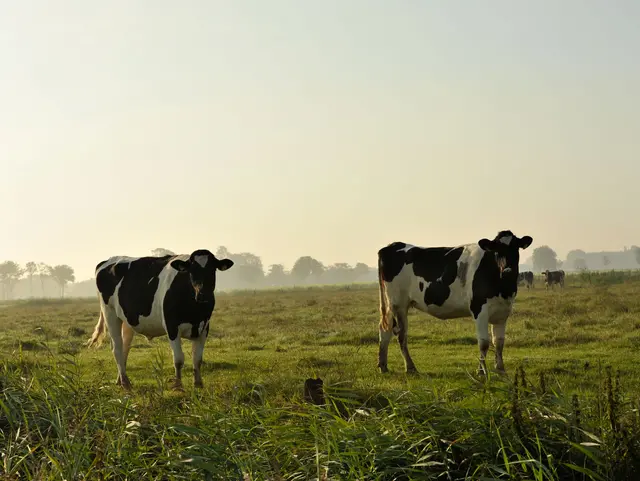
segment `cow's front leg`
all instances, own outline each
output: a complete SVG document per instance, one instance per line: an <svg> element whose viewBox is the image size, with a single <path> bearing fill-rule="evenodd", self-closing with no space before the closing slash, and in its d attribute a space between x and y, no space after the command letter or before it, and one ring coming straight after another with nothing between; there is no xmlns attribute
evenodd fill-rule
<svg viewBox="0 0 640 481"><path fill-rule="evenodd" d="M503 323L491 325L493 342L495 349L495 366L496 370L500 373L505 373L503 358L503 351L505 339L506 323L506 319Z"/></svg>
<svg viewBox="0 0 640 481"><path fill-rule="evenodd" d="M181 376L182 370L184 363L184 354L182 350L181 339L179 333L175 339L170 339L170 343L173 354L174 365L175 371L175 379L173 385L173 389L182 389L182 383Z"/></svg>
<svg viewBox="0 0 640 481"><path fill-rule="evenodd" d="M487 305L485 304L479 314L475 319L477 340L479 351L479 367L478 374L485 375L487 374L486 361L486 356L490 345L489 334L489 326L487 309L488 309Z"/></svg>
<svg viewBox="0 0 640 481"><path fill-rule="evenodd" d="M194 385L197 389L203 387L203 383L201 373L201 368L203 360L203 353L207 337L208 329L203 329L198 338L192 340L192 355L194 374Z"/></svg>

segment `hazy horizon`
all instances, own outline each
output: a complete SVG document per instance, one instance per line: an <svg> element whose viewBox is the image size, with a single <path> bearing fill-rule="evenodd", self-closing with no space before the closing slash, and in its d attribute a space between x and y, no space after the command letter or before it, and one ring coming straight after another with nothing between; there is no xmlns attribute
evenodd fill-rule
<svg viewBox="0 0 640 481"><path fill-rule="evenodd" d="M0 260L72 265L78 281L92 277L96 263L112 255L146 255L159 246L181 253L224 245L234 252L252 252L262 257L264 265L283 263L289 268L297 258L307 254L325 262L374 263L377 249L396 239L422 245L455 245L493 236L502 228L535 238L532 246L521 254L522 262L540 245L550 245L562 259L571 248L589 251L618 250L640 242L634 199L640 173L638 140L640 103L640 3L630 1L494 2L490 4L442 2L327 1L316 5L288 0L189 1L92 2L36 0L0 6L0 51L4 68L0 81L0 197L3 206Z"/></svg>

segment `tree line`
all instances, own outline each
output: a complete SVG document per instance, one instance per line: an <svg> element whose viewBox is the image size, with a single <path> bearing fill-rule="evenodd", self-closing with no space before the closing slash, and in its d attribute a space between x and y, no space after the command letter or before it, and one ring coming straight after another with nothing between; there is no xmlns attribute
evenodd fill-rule
<svg viewBox="0 0 640 481"><path fill-rule="evenodd" d="M0 299L4 300L11 299L15 286L23 279L27 279L29 284L30 297L34 297L38 289L34 289L35 279L40 286L40 293L43 298L45 295L45 282L49 279L54 281L59 288L60 297L64 297L65 289L66 285L75 281L75 274L73 268L65 264L51 266L41 262L28 262L23 266L13 261L5 261L0 264Z"/></svg>
<svg viewBox="0 0 640 481"><path fill-rule="evenodd" d="M287 270L283 264L271 264L265 269L261 258L253 253L245 252L234 253L224 246L220 246L215 252L217 259L228 258L234 261L234 267L217 278L217 285L222 289L234 289L288 286L318 284L336 284L360 282L369 282L375 280L378 271L359 261L353 266L347 263L338 263L327 265L310 256L303 256L297 259L290 270ZM170 249L158 248L151 251L153 256L175 255Z"/></svg>
<svg viewBox="0 0 640 481"><path fill-rule="evenodd" d="M347 284L357 282L373 282L377 277L377 271L364 263L359 262L352 266L346 263L326 265L311 256L300 256L289 271L283 264L271 264L265 269L262 260L258 255L248 252L232 252L222 245L214 252L217 258L231 258L235 266L217 277L217 288L221 290L240 289L254 289L274 287L283 287L318 284ZM51 281L56 286L58 297L64 297L66 293L73 297L94 296L96 291L94 278L75 283L74 269L67 265L50 266L41 262L29 262L22 266L13 261L0 262L0 300L7 300L19 297L31 297L51 297ZM164 248L151 249L152 256L176 255L173 251Z"/></svg>
<svg viewBox="0 0 640 481"><path fill-rule="evenodd" d="M637 268L640 264L640 247L634 245L629 248L625 247L623 251L598 253L596 252L588 253L580 249L571 250L564 261L560 260L554 250L546 245L542 245L534 249L531 259L532 267L535 272L541 272L545 270L560 270L558 269L579 271L609 269L616 268L620 269Z"/></svg>
<svg viewBox="0 0 640 481"><path fill-rule="evenodd" d="M310 256L303 256L297 259L291 269L287 270L283 264L271 264L265 268L260 257L250 252L232 252L224 246L220 246L214 254L219 258L230 258L235 262L234 268L217 277L217 287L222 290L297 286L319 284L347 284L359 282L375 282L377 278L377 269L361 262L352 265L345 263L338 263L327 265ZM89 279L75 284L75 270L67 264L51 266L41 262L29 262L22 266L13 261L0 262L0 300L14 299L14 290L18 284L22 283L19 289L24 297L45 297L54 290L59 297L64 297L67 289L72 297L95 296L95 279ZM531 268L536 272L559 269L581 271L586 270L636 268L640 265L640 247L636 246L616 252L602 253L588 253L579 249L571 250L564 261L559 259L556 252L550 246L544 245L534 249L531 258L524 261L526 268ZM174 251L164 248L158 248L151 251L153 256L175 255Z"/></svg>

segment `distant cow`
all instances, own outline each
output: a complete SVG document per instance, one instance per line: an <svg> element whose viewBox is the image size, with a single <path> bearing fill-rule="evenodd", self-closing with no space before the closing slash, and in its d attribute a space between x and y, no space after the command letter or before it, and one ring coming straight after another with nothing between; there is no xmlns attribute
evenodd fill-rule
<svg viewBox="0 0 640 481"><path fill-rule="evenodd" d="M518 274L518 284L522 283L524 282L527 288L528 289L533 287L534 281L534 276L533 272L529 271L525 271Z"/></svg>
<svg viewBox="0 0 640 481"><path fill-rule="evenodd" d="M547 270L542 273L543 277L545 281L545 288L548 289L550 285L553 289L554 284L559 284L564 289L565 273L563 270L551 271Z"/></svg>
<svg viewBox="0 0 640 481"><path fill-rule="evenodd" d="M418 247L402 242L394 242L378 251L378 263L381 318L379 328L379 345L378 366L381 372L387 372L388 346L393 334L397 334L407 373L418 372L408 350L408 308L414 307L439 319L462 318L470 315L475 319L477 341L480 353L480 373L486 374L485 358L489 347L489 325L491 325L495 354L496 370L504 372L504 365L502 357L507 319L510 315L517 292L519 249L525 249L534 241L529 235L519 238L510 231L502 231L492 240L484 238L475 243L451 247Z"/></svg>
<svg viewBox="0 0 640 481"><path fill-rule="evenodd" d="M218 260L209 250L196 250L190 255L167 255L160 257L112 257L96 265L96 283L99 295L100 315L88 346L95 344L104 332L105 321L112 341L112 349L118 371L116 383L129 390L131 385L126 372L127 359L134 333L142 334L150 340L158 336L168 335L173 355L176 377L174 387L181 387L181 371L184 364L184 357L180 338L191 339L193 346L194 385L202 388L201 367L204 347L209 330L209 322L215 306L216 270L225 271L234 265L233 261L226 259Z"/></svg>

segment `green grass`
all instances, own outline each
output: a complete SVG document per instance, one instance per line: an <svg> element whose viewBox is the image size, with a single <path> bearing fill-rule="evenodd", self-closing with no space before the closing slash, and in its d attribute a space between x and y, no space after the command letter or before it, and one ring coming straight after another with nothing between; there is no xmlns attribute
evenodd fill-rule
<svg viewBox="0 0 640 481"><path fill-rule="evenodd" d="M369 285L242 292L219 295L205 354L204 390L194 390L189 355L183 375L185 392L171 391L172 359L167 339L135 337L127 369L134 388L129 395L114 385L116 370L108 340L98 349L84 348L98 317L97 299L53 301L34 300L1 305L0 425L3 447L0 479L271 479L400 480L419 479L640 479L640 282L633 273L627 275L569 276L566 290L545 291L540 282L533 292L521 289L508 325L504 356L508 375L481 382L475 374L478 355L472 319L440 321L414 310L409 317L409 346L420 375L407 377L396 341L389 348L389 375L377 373L377 288ZM316 406L303 402L303 382L307 377L323 378L328 405Z"/></svg>

